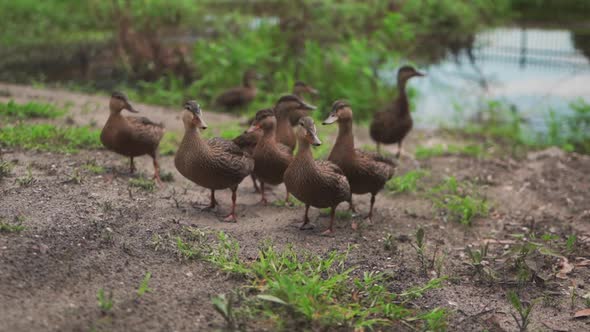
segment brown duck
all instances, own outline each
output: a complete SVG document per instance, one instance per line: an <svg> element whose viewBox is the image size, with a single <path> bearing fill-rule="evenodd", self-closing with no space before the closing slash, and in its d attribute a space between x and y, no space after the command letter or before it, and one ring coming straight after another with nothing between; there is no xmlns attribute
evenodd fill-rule
<svg viewBox="0 0 590 332"><path fill-rule="evenodd" d="M294 83L293 90L293 94L302 99L304 94L317 95L319 94L318 90L314 88L310 85L302 81L297 81Z"/></svg>
<svg viewBox="0 0 590 332"><path fill-rule="evenodd" d="M276 140L294 150L297 142L297 138L294 132L291 122L293 120L297 120L296 124L302 117L307 116L308 112L316 109L316 107L307 103L300 98L294 95L285 95L280 98L275 105L274 110L276 118Z"/></svg>
<svg viewBox="0 0 590 332"><path fill-rule="evenodd" d="M377 152L380 153L380 144L398 144L398 151L396 156L399 158L402 150L402 144L403 140L413 127L413 121L410 112L410 108L406 90L406 84L409 79L416 76L424 76L424 74L419 72L412 66L403 66L398 70L397 79L398 96L393 102L382 111L375 113L373 120L370 126L370 135L377 145Z"/></svg>
<svg viewBox="0 0 590 332"><path fill-rule="evenodd" d="M247 132L263 131L262 136L255 147L253 155L255 163L253 174L260 180L261 186L261 203L266 204L267 202L265 195L265 184L277 185L283 182L283 175L293 158L292 154L293 150L289 147L277 141L276 136L276 132L277 120L273 111L268 109L257 112L255 119L252 125ZM289 202L289 192L288 189L285 201Z"/></svg>
<svg viewBox="0 0 590 332"><path fill-rule="evenodd" d="M355 149L354 142L353 127L352 123L353 119L353 114L349 104L342 101L336 101L333 106L328 118L322 123L325 125L337 122L339 126L337 138L328 159L340 167L346 176L353 194L371 194L370 209L367 219L371 222L375 197L389 179L393 176L395 168L395 163L391 160L381 156L376 153L371 153ZM353 222L353 229L357 225ZM351 209L354 209L351 200Z"/></svg>
<svg viewBox="0 0 590 332"><path fill-rule="evenodd" d="M257 94L257 90L255 82L260 76L253 70L247 70L243 76L242 86L229 89L219 95L216 99L216 104L222 107L226 110L231 111L245 108L249 104L253 101Z"/></svg>
<svg viewBox="0 0 590 332"><path fill-rule="evenodd" d="M158 147L164 133L164 128L162 124L155 123L144 117L134 117L121 115L121 111L125 109L136 114L138 111L133 108L125 94L118 92L113 92L109 102L110 113L109 117L102 130L100 138L103 145L108 149L122 155L130 158L130 170L132 174L135 170L134 157L142 156L146 154L153 158L154 172L154 179L160 182L159 167L157 156Z"/></svg>
<svg viewBox="0 0 590 332"><path fill-rule="evenodd" d="M194 101L188 101L184 107L183 120L185 128L185 133L175 156L175 165L178 171L184 176L195 183L211 190L211 197L209 209L216 207L215 190L229 188L232 192L232 205L230 214L224 219L227 221L236 221L235 209L236 205L236 192L239 184L245 177L251 173L254 167L254 160L240 149L235 143L219 138L214 138L206 141L201 138L199 131L207 128L199 105Z"/></svg>
<svg viewBox="0 0 590 332"><path fill-rule="evenodd" d="M284 177L284 182L288 191L305 204L305 210L304 221L300 228L304 230L309 222L308 211L310 206L321 208L331 208L330 217L330 223L329 228L322 234L328 234L332 233L336 207L343 201L350 201L351 197L350 185L341 169L335 164L329 161L318 160L314 160L311 151L311 145L317 146L322 143L318 138L314 121L309 117L300 118L297 134L299 146L297 154L285 172Z"/></svg>

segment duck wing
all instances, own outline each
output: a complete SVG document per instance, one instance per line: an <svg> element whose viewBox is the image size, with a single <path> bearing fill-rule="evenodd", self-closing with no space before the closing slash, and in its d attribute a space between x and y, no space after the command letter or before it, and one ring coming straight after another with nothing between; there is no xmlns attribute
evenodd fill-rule
<svg viewBox="0 0 590 332"><path fill-rule="evenodd" d="M257 132L244 132L244 133L238 136L231 141L241 148L241 150L247 152L252 155L253 151L259 140L261 135Z"/></svg>
<svg viewBox="0 0 590 332"><path fill-rule="evenodd" d="M164 132L164 128L163 124L154 122L145 117L133 117L131 116L126 118L131 128L131 134L135 140L151 144L158 143L163 136Z"/></svg>
<svg viewBox="0 0 590 332"><path fill-rule="evenodd" d="M386 180L390 179L393 175L397 166L396 162L392 159L386 157L374 152L369 152L357 149L355 151L358 163L360 167L365 170L365 172L382 177Z"/></svg>
<svg viewBox="0 0 590 332"><path fill-rule="evenodd" d="M232 88L227 90L220 95L216 99L216 104L229 108L239 106L248 101L245 95L242 87Z"/></svg>
<svg viewBox="0 0 590 332"><path fill-rule="evenodd" d="M229 175L235 176L238 178L242 178L251 173L254 167L254 161L250 154L245 153L235 142L216 137L207 141L211 151L211 155L219 168L223 168Z"/></svg>

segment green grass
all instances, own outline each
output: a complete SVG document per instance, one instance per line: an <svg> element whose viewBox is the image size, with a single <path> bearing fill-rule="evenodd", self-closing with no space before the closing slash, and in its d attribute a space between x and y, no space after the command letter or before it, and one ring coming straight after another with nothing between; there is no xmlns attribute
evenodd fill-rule
<svg viewBox="0 0 590 332"><path fill-rule="evenodd" d="M129 186L131 187L135 187L145 191L150 192L154 191L155 187L155 183L153 180L144 178L145 177L139 177L137 178L133 178L129 180Z"/></svg>
<svg viewBox="0 0 590 332"><path fill-rule="evenodd" d="M267 240L258 245L257 259L245 258L237 241L223 232L205 231L186 226L179 233L156 236L152 239L155 249L170 248L182 259L197 259L207 261L232 277L242 279L244 284L212 299L213 308L224 318L230 330L253 330L260 327L260 321L267 330L316 330L351 329L387 330L403 324L419 330L443 331L449 311L440 308L425 310L417 309L411 303L433 289L442 287L442 279L433 279L425 284L419 284L398 293L392 292L395 282L389 273L365 272L347 262L347 258L351 248L342 252L331 251L320 254L297 250L290 243L280 249Z"/></svg>
<svg viewBox="0 0 590 332"><path fill-rule="evenodd" d="M114 305L112 291L108 294L109 295L105 294L105 290L102 288L100 288L97 293L97 303L100 310L105 314L111 311Z"/></svg>
<svg viewBox="0 0 590 332"><path fill-rule="evenodd" d="M11 224L4 221L5 220L0 219L0 233L17 233L22 231L26 229L26 227L19 223L15 224Z"/></svg>
<svg viewBox="0 0 590 332"><path fill-rule="evenodd" d="M106 170L103 166L99 165L97 165L95 161L89 161L81 167L87 171L96 175L104 174L106 171Z"/></svg>
<svg viewBox="0 0 590 332"><path fill-rule="evenodd" d="M29 102L25 104L20 104L11 100L6 103L0 103L0 117L7 117L20 119L37 118L45 118L47 119L56 118L66 113L66 111L58 108L54 105L50 104L33 102Z"/></svg>
<svg viewBox="0 0 590 332"><path fill-rule="evenodd" d="M165 133L160 143L159 147L159 151L160 155L165 156L171 156L175 154L178 147L181 139L177 133L171 132L165 132Z"/></svg>
<svg viewBox="0 0 590 332"><path fill-rule="evenodd" d="M443 214L447 219L458 222L465 225L471 225L474 218L488 216L490 207L486 200L482 198L469 186L465 183L459 183L455 177L449 177L437 186L431 189L427 195L441 214Z"/></svg>
<svg viewBox="0 0 590 332"><path fill-rule="evenodd" d="M14 165L10 162L8 161L4 161L0 160L0 180L11 175Z"/></svg>
<svg viewBox="0 0 590 332"><path fill-rule="evenodd" d="M335 218L341 220L348 220L352 219L353 216L351 211L349 210L336 210L335 213ZM329 208L325 208L320 210L320 214L323 216L329 216L330 214L331 209Z"/></svg>
<svg viewBox="0 0 590 332"><path fill-rule="evenodd" d="M0 128L0 144L9 147L16 147L40 151L44 151L68 153L74 153L82 149L97 149L102 147L100 140L100 132L87 127L60 127L49 124L19 124L15 125L10 125Z"/></svg>
<svg viewBox="0 0 590 332"><path fill-rule="evenodd" d="M152 275L150 271L146 272L146 273L139 286L137 292L138 297L140 297L144 295L145 293L153 291L149 288L149 282L151 278Z"/></svg>
<svg viewBox="0 0 590 332"><path fill-rule="evenodd" d="M407 192L416 192L418 188L418 184L419 180L428 175L429 173L423 170L414 170L406 172L404 175L394 177L386 183L386 189L390 192L396 194Z"/></svg>
<svg viewBox="0 0 590 332"><path fill-rule="evenodd" d="M468 156L476 158L480 158L485 155L485 151L481 145L464 145L462 146L450 144L446 145L438 144L436 145L427 147L425 146L420 146L416 147L415 154L415 159L426 159L439 156L448 155L459 155Z"/></svg>

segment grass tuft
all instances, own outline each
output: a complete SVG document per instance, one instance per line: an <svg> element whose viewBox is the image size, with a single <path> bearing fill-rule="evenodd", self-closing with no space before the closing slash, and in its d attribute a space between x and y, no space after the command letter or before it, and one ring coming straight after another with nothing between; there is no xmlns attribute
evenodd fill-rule
<svg viewBox="0 0 590 332"><path fill-rule="evenodd" d="M418 181L429 174L427 171L419 170L413 170L409 171L403 175L397 176L393 178L386 183L386 188L389 192L397 194L407 192L413 192L417 191L418 187Z"/></svg>
<svg viewBox="0 0 590 332"><path fill-rule="evenodd" d="M63 115L66 111L62 109L58 109L55 105L50 104L33 102L29 102L25 104L20 104L11 100L6 103L0 103L0 118L2 116L20 119L37 118L45 118L47 119L56 118Z"/></svg>
<svg viewBox="0 0 590 332"><path fill-rule="evenodd" d="M431 189L427 195L431 200L437 209L449 219L465 225L471 225L474 218L488 216L490 207L485 199L479 197L467 184L458 182L455 177L449 177L439 185Z"/></svg>
<svg viewBox="0 0 590 332"><path fill-rule="evenodd" d="M0 219L0 233L17 233L23 231L26 227L21 224L19 219L17 218L18 223L14 224L8 223Z"/></svg>
<svg viewBox="0 0 590 332"><path fill-rule="evenodd" d="M6 177L10 176L13 168L13 164L11 162L5 161L0 161L0 180Z"/></svg>
<svg viewBox="0 0 590 332"><path fill-rule="evenodd" d="M440 144L428 147L424 146L418 146L415 151L415 159L426 159L439 156L448 155L459 155L468 156L476 158L482 158L485 154L485 150L479 145L466 145L462 146L449 144L450 145L446 145Z"/></svg>
<svg viewBox="0 0 590 332"><path fill-rule="evenodd" d="M144 178L145 177L140 177L138 178L133 178L129 180L129 186L138 188L148 192L150 192L154 191L155 187L155 183L153 180Z"/></svg>
<svg viewBox="0 0 590 332"><path fill-rule="evenodd" d="M0 141L2 145L10 147L18 147L32 150L69 153L74 153L81 149L96 149L102 147L99 137L101 132L85 127L59 127L49 124L20 124L13 126L7 126L0 129Z"/></svg>

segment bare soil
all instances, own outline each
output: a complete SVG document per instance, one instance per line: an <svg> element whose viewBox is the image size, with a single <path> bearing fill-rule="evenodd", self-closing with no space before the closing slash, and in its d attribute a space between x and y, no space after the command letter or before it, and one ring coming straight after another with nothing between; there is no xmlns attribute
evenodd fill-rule
<svg viewBox="0 0 590 332"><path fill-rule="evenodd" d="M71 155L19 150L1 150L1 158L16 163L12 175L0 182L0 217L9 222L20 216L26 229L18 233L0 233L0 331L85 331L90 330L129 331L203 331L223 328L223 320L212 308L210 298L243 284L242 280L228 276L206 262L183 260L169 250L157 250L153 242L154 236L177 232L187 225L203 229L224 231L239 241L245 258L255 259L260 242L269 238L279 247L292 243L297 248L320 254L353 246L348 264L359 267L359 271L385 271L394 275L396 291L423 284L435 275L423 275L414 250L409 244L419 226L424 229L430 254L444 255L441 273L449 277L441 289L430 291L412 304L425 310L443 306L451 311L449 331L517 331L505 293L516 288L525 300L540 299L533 310L531 331L587 331L590 327L590 318L572 319L573 313L585 307L582 296L590 292L590 267L575 263L590 258L590 157L553 149L532 153L520 160L504 157L478 159L459 156L436 157L417 163L403 158L397 174L419 167L429 170L431 175L424 185L432 185L449 175L475 183L493 207L489 217L476 219L471 227L448 221L438 215L429 200L419 193L394 195L383 193L378 196L373 224L362 223L358 232L350 229L351 220L338 220L333 238L320 236L329 219L314 209L311 214L314 230L298 230L304 209L261 205L248 177L238 190L238 223L225 223L220 220L229 211L230 191L219 191L220 210L203 213L192 204L208 202L208 192L185 179L175 170L172 156L161 157L162 169L173 174L175 180L151 193L130 186L127 160L108 151L84 151ZM515 241L513 234L528 234L532 231L538 234L555 234L562 238L575 233L578 238L576 252L570 259L574 269L563 278L557 278L558 266L549 266L548 278L518 285L506 282L484 282L474 275L464 248L488 241L498 263L506 257L502 255ZM95 124L100 127L107 117L108 97L2 84L0 101L46 101L69 106L69 118L53 121L58 123ZM142 114L165 124L167 130L182 133L179 109L137 105ZM414 146L448 141L448 137L436 132L414 131L405 147L411 155ZM114 307L111 314L103 315L97 306L96 293L101 288L113 293ZM209 127L238 119L204 110ZM140 298L135 293L147 271L152 272L151 291ZM107 168L106 174L94 175L81 167L90 161ZM152 171L149 157L137 159L139 172L149 176ZM392 233L398 248L396 252L384 250L383 238ZM26 175L29 167L35 180L31 186L20 186L15 179ZM369 197L355 197L359 210L367 213ZM271 200L284 198L283 185L274 189ZM361 142L369 144L365 128L359 128L357 136ZM82 183L68 181L77 169L81 172ZM577 295L574 306L570 305L572 284Z"/></svg>

